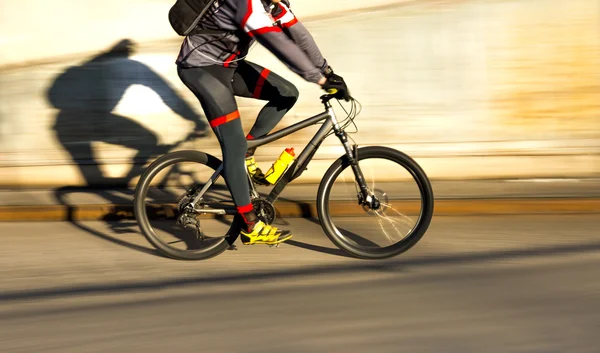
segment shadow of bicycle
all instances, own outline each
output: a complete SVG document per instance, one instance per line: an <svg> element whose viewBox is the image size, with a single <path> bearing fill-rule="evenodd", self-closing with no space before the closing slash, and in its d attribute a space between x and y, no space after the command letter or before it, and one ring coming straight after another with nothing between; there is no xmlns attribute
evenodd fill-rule
<svg viewBox="0 0 600 353"><path fill-rule="evenodd" d="M83 230L105 240L137 250L157 254L155 251L122 241L116 236L120 234L139 233L134 226L132 209L133 191L129 186L132 180L140 175L149 161L178 147L181 143L194 139L206 137L208 125L165 79L144 64L130 58L136 48L136 43L128 39L123 39L107 50L78 65L70 67L55 78L47 90L47 98L51 105L58 110L53 128L58 140L71 157L85 181L85 187L65 186L55 189L55 198L67 209L67 220ZM133 85L142 85L153 90L170 109L184 119L193 122L195 126L194 130L183 140L170 145L160 145L155 134L129 117L114 113L126 90ZM121 177L108 177L103 172L92 148L94 141L123 146L137 151L130 163L131 168ZM105 200L100 204L110 204L101 220L106 222L114 232L115 236L104 234L76 221L77 208L69 200L69 196L76 193L86 193L96 199Z"/></svg>
<svg viewBox="0 0 600 353"><path fill-rule="evenodd" d="M165 257L151 245L145 246L138 244L143 236L134 213L134 189L100 189L66 186L54 190L54 196L57 201L66 208L66 220L78 228L100 239L134 250L148 254L163 257ZM207 245L197 238L197 234L181 226L177 221L180 214L178 210L178 201L187 194L187 190L181 187L172 187L172 180L180 180L184 177L189 177L189 173L173 168L160 179L155 187L149 190L147 195L146 210L151 221L151 226L156 233L169 234L177 242L185 244L187 250L199 249ZM80 197L84 193L88 198L92 196L106 200L110 203L103 205L96 205L96 208L103 208L100 212L101 216L97 220L103 222L108 232L101 231L98 226L80 220L87 217L83 213L81 202L74 202L74 198ZM220 202L231 199L228 189L224 186L214 185L209 192L205 195L205 199ZM231 220L218 216L212 219L228 227L231 226ZM192 184L202 187L204 182L197 179Z"/></svg>

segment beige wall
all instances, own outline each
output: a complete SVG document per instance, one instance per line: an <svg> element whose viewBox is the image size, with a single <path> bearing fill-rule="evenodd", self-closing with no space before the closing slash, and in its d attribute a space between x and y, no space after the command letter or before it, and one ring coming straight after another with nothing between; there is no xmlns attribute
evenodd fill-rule
<svg viewBox="0 0 600 353"><path fill-rule="evenodd" d="M0 67L8 65L18 65L26 61L52 58L58 56L90 52L110 45L119 38L130 38L140 42L144 42L174 38L174 33L167 19L168 12L175 0L104 0L100 1L86 0L54 0L50 1L36 0L0 0ZM346 11L365 7L365 0L297 0L292 2L295 13L304 18L326 14L339 9ZM368 0L368 7L403 2L407 0Z"/></svg>
<svg viewBox="0 0 600 353"><path fill-rule="evenodd" d="M348 80L354 96L364 105L357 122L360 132L353 136L360 145L384 145L398 148L417 158L432 178L600 177L600 31L595 30L600 22L600 3L594 0L534 0L516 1L439 1L306 22L329 61ZM145 151L156 144L170 144L184 137L193 126L192 122L173 112L172 108L188 106L205 121L198 103L179 81L173 63L180 44L179 38L148 43L132 32L109 35L92 31L96 45L66 59L29 66L0 69L0 185L51 185L84 184L83 175L66 149L72 149L80 165L93 156L106 178L119 178L126 174L138 150ZM319 112L319 90L294 75L260 46L255 46L248 59L268 67L295 83L301 91L301 99L279 127L292 123ZM48 100L47 90L68 67L84 66L66 81L61 96L68 104L84 107L79 115L61 116ZM121 38L131 38L141 43L132 59L115 60L99 65L85 64L93 55L107 49ZM315 181L342 151L330 137L301 181ZM314 128L285 139L259 152L258 159L267 167L283 148L293 146L300 150ZM249 129L262 103L239 98L245 131ZM196 148L220 156L217 142L210 130L208 135L180 148ZM94 113L90 107L105 106L112 98L118 102L110 115ZM294 1L299 11L311 12L310 2ZM91 143L92 155L83 148L94 133L101 137ZM149 7L164 8L166 1L147 1ZM161 77L168 86L154 79L141 63ZM81 9L94 13L93 7L81 5Z"/></svg>

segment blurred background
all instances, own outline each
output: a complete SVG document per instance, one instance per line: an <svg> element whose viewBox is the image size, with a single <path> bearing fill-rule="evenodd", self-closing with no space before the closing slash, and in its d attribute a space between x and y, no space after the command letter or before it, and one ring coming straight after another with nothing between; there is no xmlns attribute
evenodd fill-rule
<svg viewBox="0 0 600 353"><path fill-rule="evenodd" d="M417 159L432 179L580 178L600 176L600 3L596 0L411 1L305 0L292 2L292 9L314 36L328 62L346 79L354 97L364 106L356 121L360 132L352 137L361 145L383 144L402 150ZM174 62L182 40L172 31L166 16L173 0L40 1L36 0L0 1L0 16L0 187L110 186L134 185L144 163L170 149L196 148L220 156L219 146L212 131L190 143L178 144L197 124L207 126L200 104L178 79ZM295 82L301 93L299 102L276 129L320 113L319 89L295 75L259 44L251 50L248 58ZM344 152L335 139L330 137L300 181L315 183L332 161ZM302 148L317 127L295 134L258 151L257 159L268 167L285 147ZM264 102L238 98L245 131L249 129Z"/></svg>
<svg viewBox="0 0 600 353"><path fill-rule="evenodd" d="M366 261L350 257L326 238L315 210L316 187L328 166L344 152L334 136L327 139L302 177L286 188L278 204L277 227L294 230L294 237L279 248L244 246L205 261L177 261L163 257L141 234L131 211L131 192L145 166L157 156L176 149L199 149L220 157L219 143L210 129L193 141L182 141L197 127L208 127L199 103L177 77L175 62L182 40L171 28L166 15L175 0L0 0L0 301L0 352L152 352L191 351L251 353L363 352L566 352L597 353L600 322L600 49L600 0L291 0L293 11L311 32L333 69L344 77L363 110L356 120L359 132L351 136L361 145L385 145L404 151L416 159L433 182L435 214L424 238L411 250L387 261ZM255 45L247 57L297 84L301 98L277 129L321 112L320 89L296 76L260 45ZM286 147L302 149L319 126L314 126L259 149L255 157L265 171ZM358 236L388 235L380 218L341 213L338 218L355 227ZM264 102L238 98L244 128L247 133ZM371 167L371 176L399 176L390 169ZM383 217L397 231L392 215ZM399 186L400 193L401 199L412 196Z"/></svg>

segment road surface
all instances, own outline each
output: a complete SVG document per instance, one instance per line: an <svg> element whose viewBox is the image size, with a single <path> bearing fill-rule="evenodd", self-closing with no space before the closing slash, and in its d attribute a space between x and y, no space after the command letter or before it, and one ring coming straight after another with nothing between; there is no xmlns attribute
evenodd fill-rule
<svg viewBox="0 0 600 353"><path fill-rule="evenodd" d="M277 248L259 246L243 247L203 262L179 262L158 256L131 223L1 223L0 272L0 351L5 352L262 352L598 352L600 316L600 217L589 216L435 217L425 238L408 253L390 260L375 262L353 259L336 250L315 223L306 219L280 220L295 230L295 241Z"/></svg>

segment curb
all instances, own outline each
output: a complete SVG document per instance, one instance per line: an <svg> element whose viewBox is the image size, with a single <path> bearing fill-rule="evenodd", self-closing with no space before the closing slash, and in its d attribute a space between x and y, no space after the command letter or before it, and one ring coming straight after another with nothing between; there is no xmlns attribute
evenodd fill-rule
<svg viewBox="0 0 600 353"><path fill-rule="evenodd" d="M505 198L501 199L440 199L435 201L434 216L508 215L539 214L600 214L600 198ZM81 221L134 219L133 205L59 205L37 206L0 206L0 222L23 221ZM305 218L318 218L315 201L302 202L278 201L275 205L278 217ZM353 202L336 201L334 216L359 216L364 215L362 209ZM420 203L408 200L402 202L401 208L408 214L417 214Z"/></svg>

